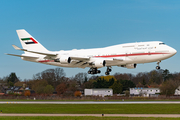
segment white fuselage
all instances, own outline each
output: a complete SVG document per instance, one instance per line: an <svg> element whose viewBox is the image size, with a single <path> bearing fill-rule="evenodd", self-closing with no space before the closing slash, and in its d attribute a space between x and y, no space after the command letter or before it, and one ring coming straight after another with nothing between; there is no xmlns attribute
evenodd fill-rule
<svg viewBox="0 0 180 120"><path fill-rule="evenodd" d="M119 66L131 64L146 63L153 62L157 62L168 58L173 56L177 51L171 47L167 45L166 45L162 42L158 41L154 41L152 42L141 42L133 43L121 44L107 47L101 48L88 49L84 49L76 50L77 49L65 51L51 52L58 54L56 58L60 58L65 56L70 57L68 56L75 57L89 57L90 59L86 61L89 63L100 60L108 60L113 62L107 62L106 66ZM52 60L47 59L45 58L46 56L44 55L34 54L34 56L38 56L39 57L38 59L24 58L22 57L23 61L24 60L35 62L38 62L46 64L64 67L79 67L81 68L90 67L92 66L88 64L84 66L81 66L81 64L73 64L73 60L71 63L65 63L55 62Z"/></svg>

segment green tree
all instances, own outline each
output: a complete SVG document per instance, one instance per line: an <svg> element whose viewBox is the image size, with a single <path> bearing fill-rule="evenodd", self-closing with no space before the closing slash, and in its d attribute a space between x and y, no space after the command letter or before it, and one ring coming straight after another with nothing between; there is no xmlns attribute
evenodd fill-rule
<svg viewBox="0 0 180 120"><path fill-rule="evenodd" d="M44 88L45 90L45 88L48 84L49 83L45 80L36 80L33 86L32 87L33 90L38 94L45 94Z"/></svg>
<svg viewBox="0 0 180 120"><path fill-rule="evenodd" d="M113 93L115 94L119 94L122 93L122 88L123 88L122 84L118 81L115 81L111 87L109 87L113 89Z"/></svg>
<svg viewBox="0 0 180 120"><path fill-rule="evenodd" d="M54 90L54 89L51 85L47 85L44 89L44 93L50 95L48 94L52 94Z"/></svg>
<svg viewBox="0 0 180 120"><path fill-rule="evenodd" d="M143 79L142 84L144 86L144 88L146 84L147 84L145 80L146 79Z"/></svg>
<svg viewBox="0 0 180 120"><path fill-rule="evenodd" d="M160 84L164 81L163 80L162 73L157 71L158 70L154 70L149 73L150 75L149 84L155 83Z"/></svg>
<svg viewBox="0 0 180 120"><path fill-rule="evenodd" d="M104 77L103 76L99 77L96 81L96 82L93 83L95 88L108 88L113 85L115 81L117 81L114 77L110 76Z"/></svg>
<svg viewBox="0 0 180 120"><path fill-rule="evenodd" d="M100 78L100 76L95 83L94 81L94 87L97 88L109 88L108 81L104 80L104 78Z"/></svg>
<svg viewBox="0 0 180 120"><path fill-rule="evenodd" d="M130 80L120 80L121 85L122 83L123 89L121 90L125 91L130 89L128 88L133 88L137 86Z"/></svg>
<svg viewBox="0 0 180 120"><path fill-rule="evenodd" d="M169 79L173 78L173 76L174 75L170 74L169 70L165 69L162 74L164 82L165 81Z"/></svg>
<svg viewBox="0 0 180 120"><path fill-rule="evenodd" d="M10 86L14 86L14 83L18 82L19 80L16 75L15 73L11 73L7 79L7 81Z"/></svg>
<svg viewBox="0 0 180 120"><path fill-rule="evenodd" d="M94 84L95 80L90 80L84 83L84 88L88 88L89 89L94 88Z"/></svg>

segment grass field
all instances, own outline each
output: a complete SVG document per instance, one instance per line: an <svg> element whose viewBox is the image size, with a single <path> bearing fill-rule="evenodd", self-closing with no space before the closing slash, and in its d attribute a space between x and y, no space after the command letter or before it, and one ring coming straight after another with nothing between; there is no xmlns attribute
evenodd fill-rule
<svg viewBox="0 0 180 120"><path fill-rule="evenodd" d="M0 101L13 101L11 102L15 101L13 102L18 101L74 101L72 102L79 101L180 101L180 99L149 99L143 98L145 99L141 98L143 99L124 99L110 100L85 100L81 99L73 100L68 99L66 100L40 100L26 99L0 99Z"/></svg>
<svg viewBox="0 0 180 120"><path fill-rule="evenodd" d="M84 117L0 117L1 120L43 120L41 119L46 120L179 120L179 118L137 118L133 117L135 118L121 117L92 117L86 116Z"/></svg>
<svg viewBox="0 0 180 120"><path fill-rule="evenodd" d="M76 104L0 104L0 111L1 109L3 113L43 113L48 114L52 113L57 114L180 114L180 104L98 104L80 104L82 105ZM170 120L179 120L179 118L150 118L122 117L94 117L90 116L74 117L69 116L65 117L32 117L9 117L11 116L7 117L0 116L0 120L37 120L41 119L46 120L165 120L163 119Z"/></svg>
<svg viewBox="0 0 180 120"><path fill-rule="evenodd" d="M0 111L1 109L3 113L39 113L64 114L180 114L180 109L179 111L180 105L180 104L85 104L81 105L75 104L0 104Z"/></svg>

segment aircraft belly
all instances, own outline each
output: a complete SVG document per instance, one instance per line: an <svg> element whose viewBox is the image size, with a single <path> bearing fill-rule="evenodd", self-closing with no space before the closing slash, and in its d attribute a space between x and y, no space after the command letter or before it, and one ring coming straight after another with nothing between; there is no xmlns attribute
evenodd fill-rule
<svg viewBox="0 0 180 120"><path fill-rule="evenodd" d="M67 64L63 64L55 62L44 62L46 63L42 63L44 64L56 66L63 67L76 68L85 68L90 66L85 65L83 66L79 65Z"/></svg>
<svg viewBox="0 0 180 120"><path fill-rule="evenodd" d="M156 61L165 59L168 58L163 55L142 55L144 56L140 56L130 57L130 56L126 58L127 60L127 58L131 60L132 61L127 61L127 63L125 59L125 61L127 64L130 63L138 63L136 64L141 63L143 63L156 62ZM124 62L120 63L123 64L123 63Z"/></svg>
<svg viewBox="0 0 180 120"><path fill-rule="evenodd" d="M133 60L137 63L143 63L156 62L160 60L163 60L168 58L162 54L163 55L152 55L140 56Z"/></svg>

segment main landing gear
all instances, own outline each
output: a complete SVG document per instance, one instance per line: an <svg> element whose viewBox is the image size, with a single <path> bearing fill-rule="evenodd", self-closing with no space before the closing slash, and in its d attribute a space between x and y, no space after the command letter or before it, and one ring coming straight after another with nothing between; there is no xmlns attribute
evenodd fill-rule
<svg viewBox="0 0 180 120"><path fill-rule="evenodd" d="M156 68L158 71L160 68L160 67L159 65L161 61L158 61L157 63L158 67L157 65Z"/></svg>
<svg viewBox="0 0 180 120"><path fill-rule="evenodd" d="M98 74L102 72L96 68L90 68L88 72L88 74L92 74L93 75L94 74ZM107 69L105 73L107 75L109 75L112 70L110 67L107 67Z"/></svg>
<svg viewBox="0 0 180 120"><path fill-rule="evenodd" d="M96 69L98 68L90 68L90 71L89 69L88 74L98 74L102 72L99 70Z"/></svg>
<svg viewBox="0 0 180 120"><path fill-rule="evenodd" d="M107 69L105 73L106 75L110 75L108 74L113 70L109 68L111 67L107 67Z"/></svg>

